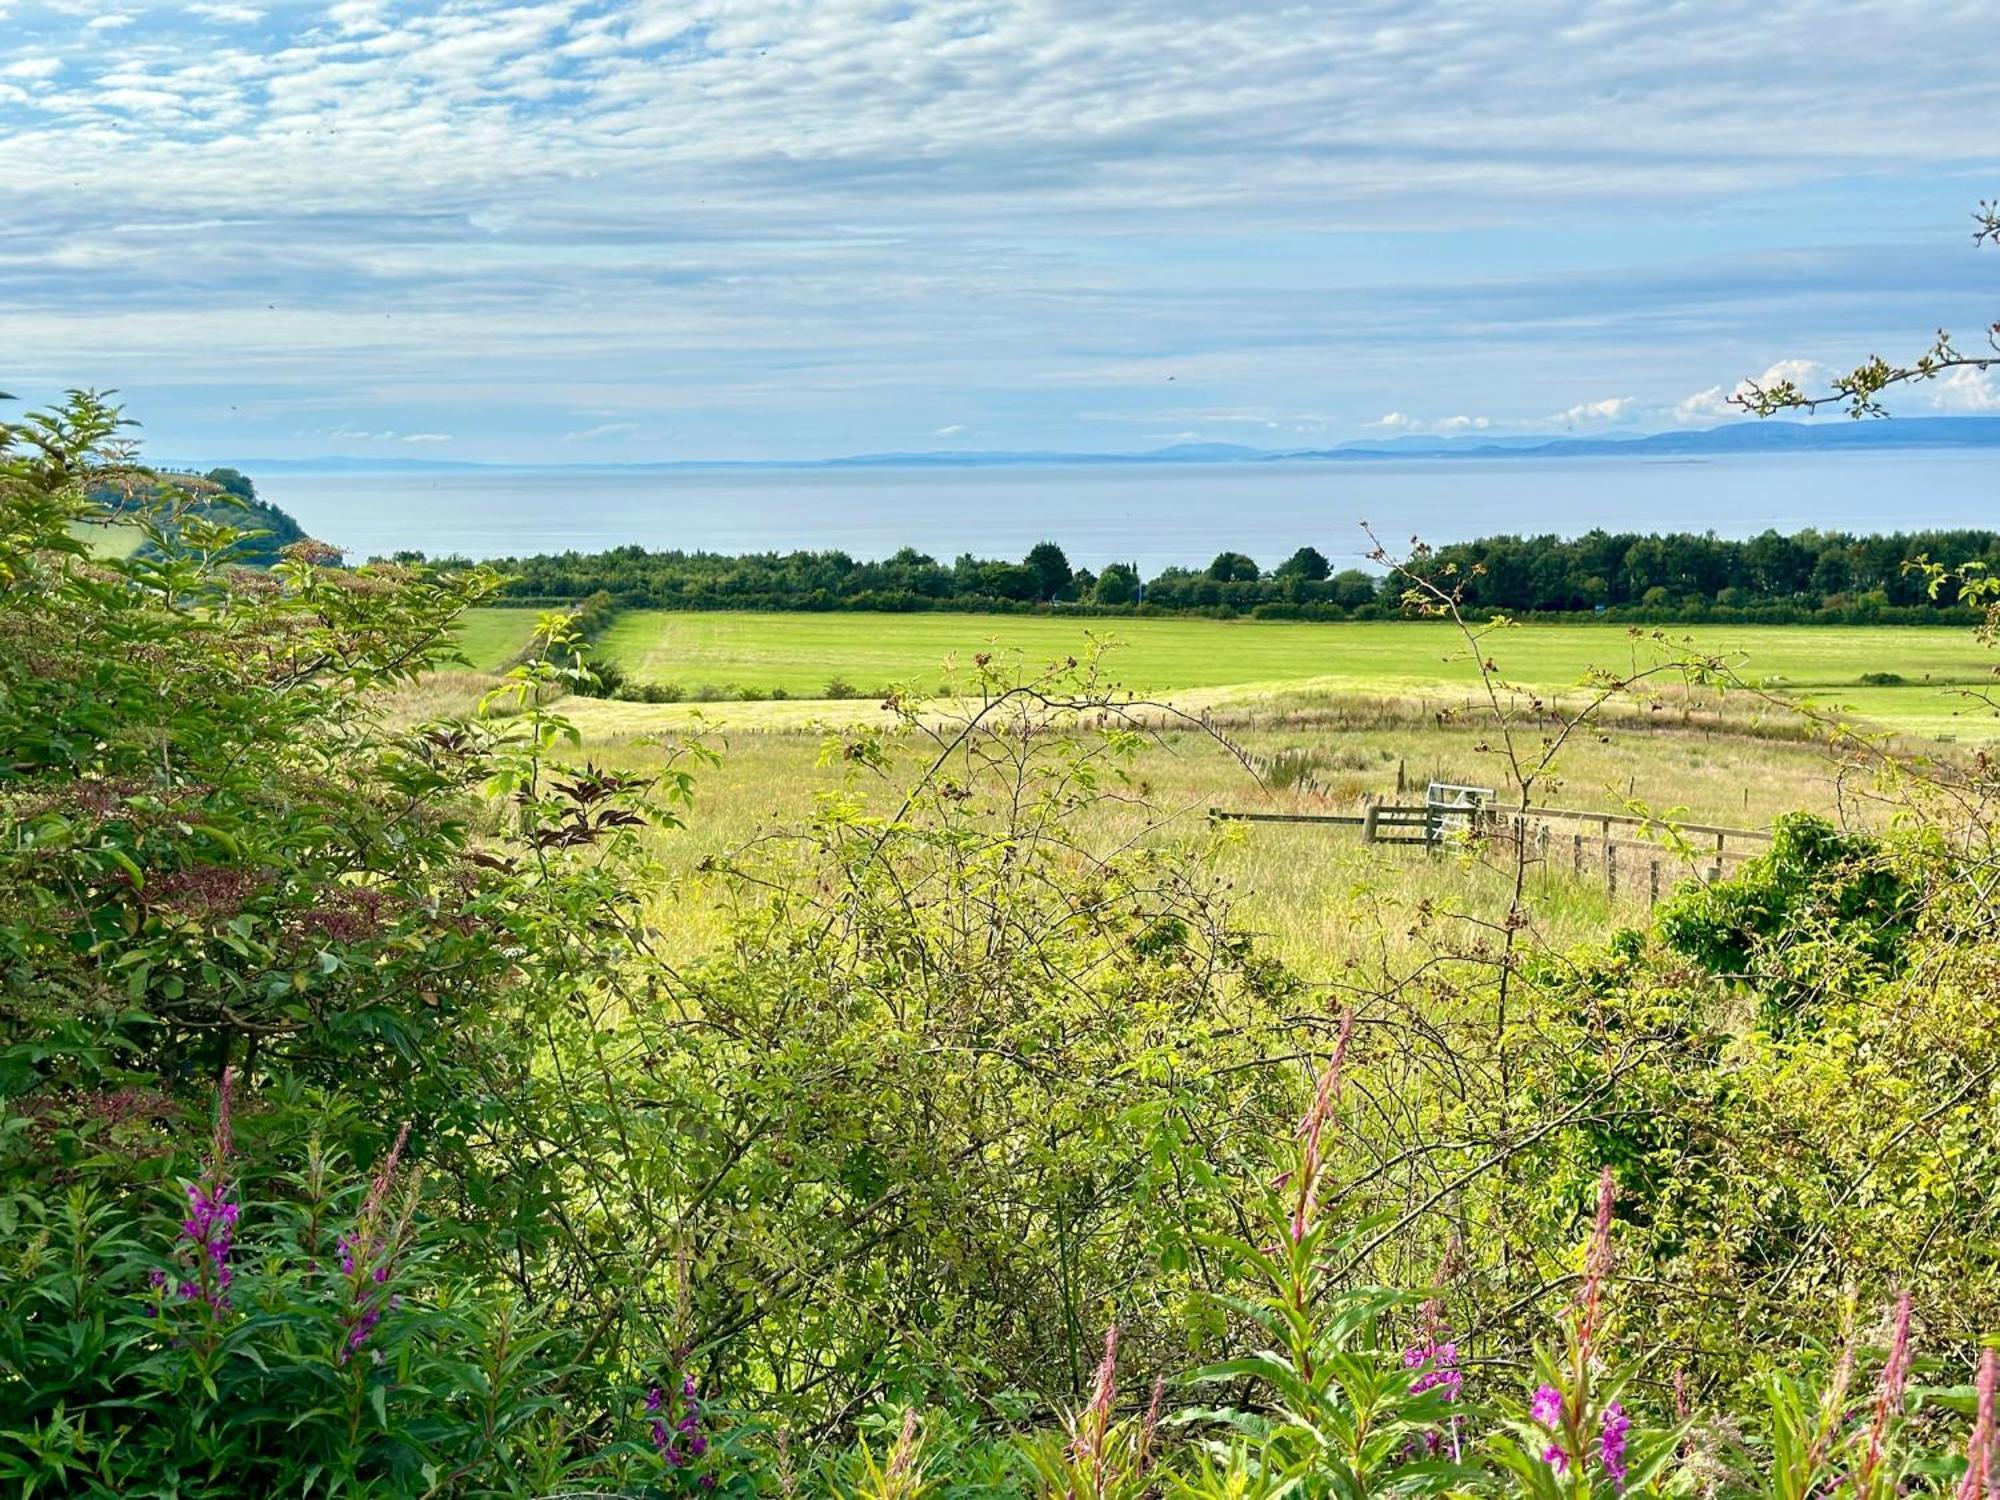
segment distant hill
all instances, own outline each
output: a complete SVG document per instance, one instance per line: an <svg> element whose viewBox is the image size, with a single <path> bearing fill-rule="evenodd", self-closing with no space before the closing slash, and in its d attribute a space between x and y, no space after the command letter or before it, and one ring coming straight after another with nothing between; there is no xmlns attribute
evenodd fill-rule
<svg viewBox="0 0 2000 1500"><path fill-rule="evenodd" d="M1330 449L1284 455L1293 458L1332 459L1419 457L1428 459L1451 458L1701 455L1811 451L1842 451L2000 447L2000 417L1942 417L1810 423L1773 421L1733 423L1714 428L1628 437L1579 438L1575 437L1512 438L1501 440L1457 439L1415 449L1383 444L1343 444Z"/></svg>
<svg viewBox="0 0 2000 1500"><path fill-rule="evenodd" d="M1901 450L1916 448L2000 448L2000 417L1918 417L1891 421L1735 422L1711 428L1633 436L1582 437L1558 434L1446 437L1416 435L1351 441L1320 449L1271 450L1226 443L1186 443L1138 453L1099 453L1027 450L887 452L811 460L718 461L691 460L612 464L518 465L445 460L335 456L300 459L233 459L234 468L269 473L365 473L474 472L484 470L663 472L694 469L953 468L1355 461L1377 462L1520 458L1707 456L1776 452Z"/></svg>
<svg viewBox="0 0 2000 1500"><path fill-rule="evenodd" d="M203 480L212 487L211 498L194 503L186 512L249 534L232 553L233 560L254 567L268 567L278 561L285 546L304 539L305 532L287 511L258 497L253 480L235 468L213 468L202 474L190 466L160 471L169 479ZM147 545L132 522L111 532L94 534L93 547L102 555L129 555ZM130 511L138 502L115 491L106 490L93 496L114 512Z"/></svg>

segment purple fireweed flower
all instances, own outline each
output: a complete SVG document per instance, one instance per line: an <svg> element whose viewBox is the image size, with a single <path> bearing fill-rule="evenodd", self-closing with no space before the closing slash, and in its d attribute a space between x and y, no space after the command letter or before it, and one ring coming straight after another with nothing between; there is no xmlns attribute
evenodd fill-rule
<svg viewBox="0 0 2000 1500"><path fill-rule="evenodd" d="M400 1305L400 1298L390 1290L394 1263L404 1243L415 1208L420 1178L416 1171L408 1175L401 1212L391 1220L386 1211L410 1128L405 1121L393 1145L376 1171L352 1231L337 1238L341 1273L348 1284L349 1306L342 1319L343 1333L337 1356L343 1363L360 1351L379 1323L384 1309Z"/></svg>
<svg viewBox="0 0 2000 1500"><path fill-rule="evenodd" d="M1614 1400L1603 1410L1599 1448L1602 1466L1616 1488L1622 1491L1627 1477L1626 1453L1627 1433L1630 1423L1620 1403Z"/></svg>
<svg viewBox="0 0 2000 1500"><path fill-rule="evenodd" d="M1558 1445L1552 1443L1545 1448L1541 1456L1542 1460L1552 1468L1559 1476L1567 1473L1569 1459L1565 1450Z"/></svg>
<svg viewBox="0 0 2000 1500"><path fill-rule="evenodd" d="M234 1277L230 1256L241 1207L230 1197L230 1163L233 1152L231 1104L235 1077L234 1068L225 1068L218 1088L216 1122L201 1176L185 1188L189 1207L181 1224L174 1260L184 1273L176 1279L163 1270L153 1272L148 1280L156 1294L155 1315L161 1309L169 1286L181 1302L200 1301L213 1313L229 1310L228 1290Z"/></svg>
<svg viewBox="0 0 2000 1500"><path fill-rule="evenodd" d="M1420 1310L1420 1340L1402 1351L1404 1369L1417 1371L1409 1387L1412 1397L1436 1390L1446 1402L1456 1402L1462 1393L1462 1373L1456 1368L1459 1354L1457 1343L1448 1337L1449 1330L1442 1320L1436 1299L1428 1300ZM1433 1456L1445 1451L1448 1442L1453 1459L1460 1457L1461 1418L1453 1415L1442 1426L1423 1433L1422 1448ZM1414 1457L1418 1447L1413 1440L1410 1456Z"/></svg>
<svg viewBox="0 0 2000 1500"><path fill-rule="evenodd" d="M1416 1395L1434 1389L1443 1389L1445 1400L1457 1400L1462 1387L1462 1374L1456 1367L1458 1351L1455 1342L1433 1342L1408 1347L1403 1352L1404 1368L1421 1370L1410 1385L1411 1394Z"/></svg>
<svg viewBox="0 0 2000 1500"><path fill-rule="evenodd" d="M649 1388L644 1404L652 1440L664 1467L669 1470L694 1469L710 1451L710 1439L701 1429L700 1408L695 1398L698 1388L694 1375L685 1375L678 1384L654 1385ZM713 1473L704 1473L697 1478L703 1488L713 1487ZM687 1477L697 1479L692 1471Z"/></svg>
<svg viewBox="0 0 2000 1500"><path fill-rule="evenodd" d="M1562 1422L1564 1400L1562 1392L1552 1384L1544 1383L1535 1392L1530 1403L1530 1414L1533 1420L1547 1428L1554 1429Z"/></svg>

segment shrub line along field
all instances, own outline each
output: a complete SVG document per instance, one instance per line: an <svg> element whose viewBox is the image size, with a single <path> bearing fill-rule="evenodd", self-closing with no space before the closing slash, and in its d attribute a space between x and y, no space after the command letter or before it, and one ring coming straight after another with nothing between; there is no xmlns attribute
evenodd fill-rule
<svg viewBox="0 0 2000 1500"><path fill-rule="evenodd" d="M835 683L865 695L905 684L927 693L948 693L968 680L976 652L1015 651L1034 662L1083 653L1093 637L1116 642L1105 669L1121 686L1149 695L1199 690L1202 702L1225 701L1216 689L1266 695L1291 689L1395 697L1437 694L1457 699L1476 685L1476 671L1450 627L1427 621L1309 623L1191 619L1082 620L1044 615L674 612L645 610L616 616L597 642L600 655L636 684L672 684L688 697L825 699ZM1993 658L1962 627L1713 625L1666 628L1667 639L1735 655L1744 680L1814 700L1907 734L1974 739L2000 738L2000 720L1950 690L1993 683ZM1491 640L1488 651L1514 683L1554 693L1578 684L1592 667L1624 670L1658 660L1661 648L1622 625L1531 622ZM485 609L469 612L462 640L476 666L495 670L525 642L534 617L527 610Z"/></svg>

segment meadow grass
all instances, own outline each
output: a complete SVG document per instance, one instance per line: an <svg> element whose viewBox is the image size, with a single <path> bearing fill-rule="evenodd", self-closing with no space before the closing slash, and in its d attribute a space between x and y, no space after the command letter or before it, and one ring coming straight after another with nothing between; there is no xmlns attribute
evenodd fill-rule
<svg viewBox="0 0 2000 1500"><path fill-rule="evenodd" d="M142 527L126 522L99 524L72 522L68 529L71 536L86 543L92 556L109 561L121 560L132 556L147 540Z"/></svg>
<svg viewBox="0 0 2000 1500"><path fill-rule="evenodd" d="M459 646L476 669L495 673L505 667L527 643L533 631L538 612L534 610L503 608L475 608L464 611L460 617L457 635Z"/></svg>
<svg viewBox="0 0 2000 1500"><path fill-rule="evenodd" d="M615 618L597 644L632 680L763 699L776 689L796 698L821 699L836 678L869 695L902 683L936 695L966 684L976 653L1014 653L1032 663L1083 654L1095 638L1115 641L1108 668L1121 683L1142 694L1199 692L1208 705L1301 690L1462 701L1476 685L1476 667L1449 626L1421 621L1311 623L1182 619L1083 620L1043 615L874 614L633 611ZM2000 738L2000 722L1988 707L1968 705L1953 689L1993 684L1994 657L1958 627L1714 626L1665 629L1666 643L1619 625L1535 623L1503 632L1486 642L1486 653L1514 683L1544 693L1574 687L1593 668L1627 671L1658 662L1684 640L1703 653L1728 654L1742 678L1788 696L1837 706L1859 718L1912 734ZM1863 683L1864 675L1887 673L1904 680L1892 685ZM773 724L801 721L795 710L770 714Z"/></svg>
<svg viewBox="0 0 2000 1500"><path fill-rule="evenodd" d="M1199 852L1239 900L1239 917L1297 972L1325 983L1354 963L1403 959L1423 943L1428 913L1447 909L1490 920L1504 912L1509 877L1505 852L1435 854L1363 843L1354 829L1319 825L1211 824L1208 810L1353 813L1364 799L1414 801L1430 779L1506 788L1491 723L1477 706L1476 677L1444 628L1420 622L1319 625L1121 620L1105 671L1191 712L1206 708L1261 765L1285 756L1310 766L1317 792L1265 784L1202 727L1161 718L1129 770L1158 822L1149 830L1131 806L1110 802L1092 814L1091 836L1112 842L1141 834ZM838 749L860 727L894 722L878 698L655 705L568 697L558 709L582 731L585 757L600 765L639 772L662 764L662 740L694 734L723 752L720 766L700 772L688 826L658 835L657 850L673 877L653 914L666 953L689 960L726 940L728 902L716 866L747 846L805 825L819 797L842 791L883 812L899 803L917 760L915 745L887 776L859 770ZM1718 704L1709 692L1693 716L1686 701L1623 706L1602 732L1576 736L1538 803L1615 812L1640 808L1683 821L1758 828L1789 810L1835 811L1839 766L1783 706L1743 693ZM964 681L939 670L951 651L996 650L1033 661L1087 647L1081 623L1038 617L644 614L621 616L599 646L641 680L702 681L691 660L716 677L823 688L826 677L921 676L930 661L933 685ZM1988 664L1964 631L1807 628L1717 629L1703 649L1742 651L1745 677L1784 678L1783 689L1868 702L1875 717L1920 734L1952 723L1939 680L1973 680ZM1591 940L1643 912L1651 859L1660 859L1664 886L1697 872L1667 851L1633 853L1621 895L1608 897L1595 860L1581 878L1569 871L1567 839L1531 877L1530 904L1543 937L1558 945ZM1497 638L1489 653L1523 685L1573 685L1592 665L1630 670L1661 649L1617 627L1533 625ZM403 691L394 707L399 717L467 712L492 677L454 672ZM527 638L529 611L473 611L464 638L469 653L496 667ZM1911 687L1858 687L1860 674L1888 670L1915 680ZM692 640L691 655L659 654Z"/></svg>
<svg viewBox="0 0 2000 1500"><path fill-rule="evenodd" d="M1313 756L1328 796L1264 785L1211 735L1190 727L1150 734L1130 766L1131 790L1142 794L1158 822L1146 836L1197 852L1232 889L1240 920L1296 972L1324 983L1352 964L1406 957L1419 943L1428 911L1451 910L1493 920L1504 911L1510 876L1506 851L1437 853L1362 842L1356 829L1331 825L1211 824L1207 811L1353 812L1364 795L1395 802L1399 768L1417 800L1428 778L1503 786L1485 727L1466 724L1351 729L1277 726L1232 731L1232 740L1263 759L1285 752ZM674 876L653 915L666 953L690 959L726 938L725 879L712 870L743 848L804 825L821 797L841 792L884 814L898 806L920 754L913 743L887 776L857 769L839 753L842 732L721 730L703 736L722 756L720 765L698 773L695 806L685 828L659 834L656 850ZM1820 746L1694 731L1636 730L1579 740L1540 801L1614 812L1637 803L1687 821L1761 827L1780 812L1802 807L1830 813L1836 797L1836 768ZM1530 881L1530 905L1543 937L1559 946L1590 940L1644 912L1646 855L1629 856L1624 894L1608 898L1596 863L1577 879L1560 847ZM659 767L667 752L653 736L612 733L585 738L594 763L632 772ZM1109 845L1143 831L1144 819L1130 804L1109 801L1092 812L1088 837ZM1664 848L1659 853L1664 887L1697 872ZM563 712L590 707L572 698Z"/></svg>

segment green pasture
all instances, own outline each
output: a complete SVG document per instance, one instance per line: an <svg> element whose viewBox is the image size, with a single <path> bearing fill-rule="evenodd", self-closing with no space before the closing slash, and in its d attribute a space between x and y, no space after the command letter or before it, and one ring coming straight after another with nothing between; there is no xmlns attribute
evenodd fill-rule
<svg viewBox="0 0 2000 1500"><path fill-rule="evenodd" d="M476 608L464 612L459 621L458 640L460 647L475 668L491 673L505 667L527 643L533 630L538 612L526 609L494 608Z"/></svg>
<svg viewBox="0 0 2000 1500"><path fill-rule="evenodd" d="M598 642L602 654L635 681L762 698L779 689L792 698L822 699L836 680L869 695L896 683L944 693L966 682L976 652L1016 652L1032 663L1082 653L1093 636L1115 642L1107 670L1122 685L1145 694L1224 689L1267 691L1309 685L1317 692L1461 698L1476 684L1475 666L1450 627L1423 621L1304 623L1186 619L1077 620L1043 615L853 614L634 611L616 618ZM1994 683L1995 656L1960 628L1717 625L1667 628L1668 640L1731 656L1743 679L1910 733L1985 738L2000 734L2000 723L1949 690ZM1488 638L1485 652L1514 683L1550 693L1579 684L1594 666L1624 672L1659 662L1670 649L1621 625L1527 624ZM1894 685L1866 685L1864 675L1887 673L1903 679Z"/></svg>
<svg viewBox="0 0 2000 1500"><path fill-rule="evenodd" d="M145 532L138 526L124 521L105 524L88 524L79 522L69 525L70 535L88 544L92 556L107 560L125 559L136 552L146 541Z"/></svg>

